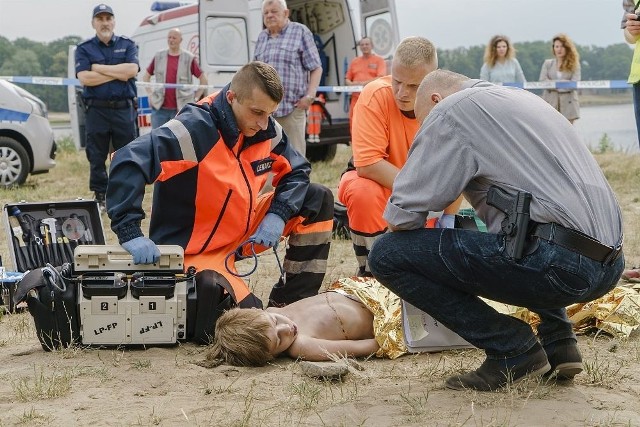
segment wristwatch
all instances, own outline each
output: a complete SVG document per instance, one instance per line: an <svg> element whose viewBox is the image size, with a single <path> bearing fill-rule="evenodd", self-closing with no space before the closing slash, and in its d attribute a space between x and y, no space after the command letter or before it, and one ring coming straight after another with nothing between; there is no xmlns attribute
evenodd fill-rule
<svg viewBox="0 0 640 427"><path fill-rule="evenodd" d="M314 102L315 101L315 97L307 95L307 96L304 97L311 102Z"/></svg>

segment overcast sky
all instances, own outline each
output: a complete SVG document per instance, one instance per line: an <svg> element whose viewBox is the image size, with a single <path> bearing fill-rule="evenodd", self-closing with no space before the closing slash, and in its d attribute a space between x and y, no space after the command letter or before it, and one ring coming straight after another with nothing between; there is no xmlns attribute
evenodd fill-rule
<svg viewBox="0 0 640 427"><path fill-rule="evenodd" d="M622 15L622 0L396 0L399 12L401 36L422 35L430 39L440 48L448 49L462 46L485 45L492 35L500 33L508 35L514 42L548 40L557 32L566 32L577 44L586 45L606 46L624 41L619 26ZM0 0L0 35L12 40L23 37L39 41L50 41L69 35L76 35L87 38L95 34L90 26L92 8L100 2L88 0ZM131 35L143 18L151 14L150 9L153 0L111 0L106 3L113 7L116 18L116 34Z"/></svg>

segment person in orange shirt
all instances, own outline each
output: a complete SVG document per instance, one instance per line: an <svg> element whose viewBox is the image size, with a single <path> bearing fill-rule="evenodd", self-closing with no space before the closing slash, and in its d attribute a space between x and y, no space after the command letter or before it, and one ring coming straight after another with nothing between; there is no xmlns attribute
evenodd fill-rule
<svg viewBox="0 0 640 427"><path fill-rule="evenodd" d="M350 86L363 86L375 79L383 76L387 74L386 64L384 58L372 52L373 46L373 41L368 37L363 37L358 44L363 55L355 58L350 64L346 73L345 80L346 84ZM354 91L351 95L349 115L350 126L351 126L354 108L357 100L360 94Z"/></svg>
<svg viewBox="0 0 640 427"><path fill-rule="evenodd" d="M414 112L414 106L417 89L425 76L437 68L437 55L435 46L428 40L422 37L408 37L401 41L396 49L391 66L391 75L379 78L364 87L354 112L351 144L354 157L346 172L342 175L338 189L338 200L346 206L353 245L359 267L357 276L370 276L367 258L375 239L387 230L387 225L382 215L390 195L395 177L406 162L410 146L419 128ZM462 199L458 199L444 211L439 226L451 228Z"/></svg>

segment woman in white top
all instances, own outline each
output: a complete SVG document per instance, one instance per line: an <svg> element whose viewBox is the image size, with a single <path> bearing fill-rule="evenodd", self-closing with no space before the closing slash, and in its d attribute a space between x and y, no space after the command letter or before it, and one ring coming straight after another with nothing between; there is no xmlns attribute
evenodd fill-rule
<svg viewBox="0 0 640 427"><path fill-rule="evenodd" d="M503 35L495 35L490 41L486 48L484 58L484 63L481 69L480 79L495 83L524 83L526 80L520 64L515 57L515 49L511 44L508 38Z"/></svg>
<svg viewBox="0 0 640 427"><path fill-rule="evenodd" d="M551 80L556 81L580 81L581 75L580 57L574 44L566 34L558 34L553 39L553 44L552 51L555 58L545 60L542 66L539 81ZM578 97L577 90L573 89L548 89L543 92L542 97L568 119L572 124L580 115L580 107Z"/></svg>

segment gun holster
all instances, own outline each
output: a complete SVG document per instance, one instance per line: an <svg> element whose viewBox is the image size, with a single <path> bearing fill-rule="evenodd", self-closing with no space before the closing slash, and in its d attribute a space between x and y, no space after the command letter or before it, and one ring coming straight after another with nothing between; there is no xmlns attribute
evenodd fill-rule
<svg viewBox="0 0 640 427"><path fill-rule="evenodd" d="M515 236L510 236L502 233L505 237L505 253L511 258L517 261L535 252L539 245L539 239L531 239L531 232L526 232L525 239L520 254L516 253L517 245L517 240ZM529 226L529 230L535 229L535 223L531 222Z"/></svg>
<svg viewBox="0 0 640 427"><path fill-rule="evenodd" d="M517 261L526 255L534 251L537 245L528 245L526 244L531 234L530 226L535 224L530 219L530 203L532 197L530 193L523 191L518 191L515 195L511 195L501 188L496 186L492 186L487 193L487 204L496 208L504 213L505 217L501 224L501 233L505 235L506 247L506 254L511 258Z"/></svg>

